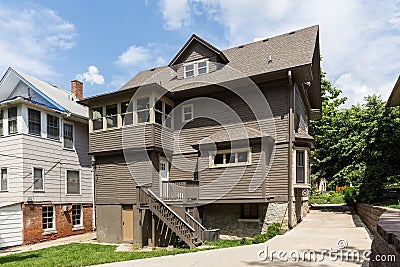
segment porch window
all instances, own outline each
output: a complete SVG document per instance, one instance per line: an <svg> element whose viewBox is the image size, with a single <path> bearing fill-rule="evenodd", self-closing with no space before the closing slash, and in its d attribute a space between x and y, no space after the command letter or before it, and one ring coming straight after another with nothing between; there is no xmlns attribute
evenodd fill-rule
<svg viewBox="0 0 400 267"><path fill-rule="evenodd" d="M67 194L80 194L80 173L79 171L67 170L67 175L66 179L67 179L66 183L67 187Z"/></svg>
<svg viewBox="0 0 400 267"><path fill-rule="evenodd" d="M44 189L44 170L41 168L33 168L33 190L36 191L43 191Z"/></svg>
<svg viewBox="0 0 400 267"><path fill-rule="evenodd" d="M165 116L164 126L170 128L172 128L172 106L166 103L165 104L165 112L164 116Z"/></svg>
<svg viewBox="0 0 400 267"><path fill-rule="evenodd" d="M29 133L31 134L40 135L41 133L41 112L36 110L30 109L28 109L28 119Z"/></svg>
<svg viewBox="0 0 400 267"><path fill-rule="evenodd" d="M82 220L82 206L80 205L74 205L76 204L72 205L72 224L75 228L77 226L81 226L83 225Z"/></svg>
<svg viewBox="0 0 400 267"><path fill-rule="evenodd" d="M305 152L303 151L296 151L296 183L304 183L305 181Z"/></svg>
<svg viewBox="0 0 400 267"><path fill-rule="evenodd" d="M92 108L92 116L93 130L98 130L103 129L103 109L102 107Z"/></svg>
<svg viewBox="0 0 400 267"><path fill-rule="evenodd" d="M8 169L6 168L1 168L1 176L0 191L8 191Z"/></svg>
<svg viewBox="0 0 400 267"><path fill-rule="evenodd" d="M172 110L172 106L168 104L164 101L157 99L155 99L154 111L154 115L155 123L157 123L166 127L171 128L172 126L172 113L171 115Z"/></svg>
<svg viewBox="0 0 400 267"><path fill-rule="evenodd" d="M107 128L112 128L117 127L117 116L118 112L117 108L117 104L106 105L106 114Z"/></svg>
<svg viewBox="0 0 400 267"><path fill-rule="evenodd" d="M251 163L251 151L250 147L245 149L221 150L216 152L210 153L210 167L222 167L237 166L250 165Z"/></svg>
<svg viewBox="0 0 400 267"><path fill-rule="evenodd" d="M247 204L242 204L242 214L241 218L244 219L257 219L258 217L258 206L257 204L249 203L245 203Z"/></svg>
<svg viewBox="0 0 400 267"><path fill-rule="evenodd" d="M138 118L137 122L140 123L149 122L150 116L150 99L149 97L145 97L136 100L136 104L137 118Z"/></svg>
<svg viewBox="0 0 400 267"><path fill-rule="evenodd" d="M54 224L55 219L54 214L55 216L54 207L55 206L42 206L42 229L46 231L47 230L55 230L55 222Z"/></svg>
<svg viewBox="0 0 400 267"><path fill-rule="evenodd" d="M133 105L130 105L130 102L128 101L121 103L121 113L123 126L128 125L132 125L133 123Z"/></svg>
<svg viewBox="0 0 400 267"><path fill-rule="evenodd" d="M60 133L59 118L56 116L52 116L54 115L47 114L47 137L51 139L58 140L60 139Z"/></svg>
<svg viewBox="0 0 400 267"><path fill-rule="evenodd" d="M9 134L13 134L18 132L17 125L17 107L13 107L8 109L8 130Z"/></svg>

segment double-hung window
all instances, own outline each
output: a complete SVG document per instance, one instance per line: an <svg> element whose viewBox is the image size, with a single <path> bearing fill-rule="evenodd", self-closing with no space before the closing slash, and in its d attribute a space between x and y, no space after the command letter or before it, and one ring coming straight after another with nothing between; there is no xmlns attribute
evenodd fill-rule
<svg viewBox="0 0 400 267"><path fill-rule="evenodd" d="M4 135L3 126L3 110L0 110L0 136L3 136Z"/></svg>
<svg viewBox="0 0 400 267"><path fill-rule="evenodd" d="M8 130L9 134L13 134L18 132L17 125L17 107L13 107L8 109Z"/></svg>
<svg viewBox="0 0 400 267"><path fill-rule="evenodd" d="M258 217L258 205L256 204L250 203L246 203L248 204L242 204L242 219L257 219Z"/></svg>
<svg viewBox="0 0 400 267"><path fill-rule="evenodd" d="M130 101L126 101L121 103L121 112L122 122L123 126L128 125L132 125L133 123L133 106L134 105L130 104Z"/></svg>
<svg viewBox="0 0 400 267"><path fill-rule="evenodd" d="M33 109L28 109L28 119L29 133L31 134L40 135L41 133L41 112Z"/></svg>
<svg viewBox="0 0 400 267"><path fill-rule="evenodd" d="M59 140L60 132L59 119L58 117L53 115L47 114L47 137L51 139L58 140Z"/></svg>
<svg viewBox="0 0 400 267"><path fill-rule="evenodd" d="M157 123L169 128L173 127L172 126L172 106L167 103L164 101L155 99L154 113L155 119L155 123Z"/></svg>
<svg viewBox="0 0 400 267"><path fill-rule="evenodd" d="M182 105L182 122L187 122L193 120L193 104Z"/></svg>
<svg viewBox="0 0 400 267"><path fill-rule="evenodd" d="M209 72L208 65L208 60L201 60L199 61L187 63L184 66L184 78L187 78L199 75L208 73Z"/></svg>
<svg viewBox="0 0 400 267"><path fill-rule="evenodd" d="M148 97L143 97L145 98L140 98L136 100L136 106L137 118L137 122L140 123L149 122L150 116L150 98Z"/></svg>
<svg viewBox="0 0 400 267"><path fill-rule="evenodd" d="M1 179L0 184L0 191L8 191L8 169L6 168L1 168L0 181Z"/></svg>
<svg viewBox="0 0 400 267"><path fill-rule="evenodd" d="M92 109L92 116L93 130L98 130L103 129L103 108L101 107L97 107Z"/></svg>
<svg viewBox="0 0 400 267"><path fill-rule="evenodd" d="M164 126L170 128L172 128L172 106L167 103L165 103L165 112L164 116L165 116Z"/></svg>
<svg viewBox="0 0 400 267"><path fill-rule="evenodd" d="M55 222L55 217L54 206L42 206L42 229L45 231L51 230L55 230L55 225L54 220Z"/></svg>
<svg viewBox="0 0 400 267"><path fill-rule="evenodd" d="M296 183L304 183L305 181L305 152L301 150L297 150L299 151L296 151Z"/></svg>
<svg viewBox="0 0 400 267"><path fill-rule="evenodd" d="M63 132L64 148L74 149L73 137L74 135L73 126L72 124L64 123Z"/></svg>
<svg viewBox="0 0 400 267"><path fill-rule="evenodd" d="M154 108L155 114L155 123L162 124L163 118L163 102L160 100L156 100Z"/></svg>
<svg viewBox="0 0 400 267"><path fill-rule="evenodd" d="M74 227L81 226L83 225L82 218L82 206L78 204L74 204L73 206L72 204L72 224Z"/></svg>
<svg viewBox="0 0 400 267"><path fill-rule="evenodd" d="M44 191L44 170L41 168L33 168L33 190L36 191Z"/></svg>
<svg viewBox="0 0 400 267"><path fill-rule="evenodd" d="M118 115L117 104L112 104L110 105L106 105L106 114L107 128L112 128L117 127L117 119Z"/></svg>
<svg viewBox="0 0 400 267"><path fill-rule="evenodd" d="M71 170L67 170L66 179L67 179L66 184L67 189L66 193L69 194L80 194L80 172L78 171Z"/></svg>

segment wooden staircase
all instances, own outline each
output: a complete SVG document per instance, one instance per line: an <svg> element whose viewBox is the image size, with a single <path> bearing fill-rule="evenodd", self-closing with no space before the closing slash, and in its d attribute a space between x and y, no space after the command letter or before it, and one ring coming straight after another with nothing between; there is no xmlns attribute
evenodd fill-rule
<svg viewBox="0 0 400 267"><path fill-rule="evenodd" d="M205 228L198 222L189 214L185 212L185 219L181 217L174 211L161 199L149 188L143 187L138 187L138 204L141 209L149 209L155 215L164 223L180 238L188 245L191 249L197 246L202 244L202 232ZM184 220L186 219L189 221Z"/></svg>

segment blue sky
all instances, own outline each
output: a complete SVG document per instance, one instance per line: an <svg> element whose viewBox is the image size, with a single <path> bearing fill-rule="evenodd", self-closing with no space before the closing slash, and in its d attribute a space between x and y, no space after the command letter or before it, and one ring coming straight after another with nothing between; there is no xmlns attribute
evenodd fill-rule
<svg viewBox="0 0 400 267"><path fill-rule="evenodd" d="M305 0L299 1L283 0L277 1L255 0L238 1L230 0L164 0L130 1L126 0L106 1L49 0L29 1L1 0L0 5L0 72L4 72L10 66L61 87L69 90L71 79L80 78L85 84L84 95L88 96L118 89L139 71L168 63L180 49L193 32L197 34L217 47L222 49L316 24L320 24L320 40L321 52L324 58L322 65L328 79L349 97L348 105L361 102L364 96L374 93L379 94L386 100L400 72L400 1L344 0Z"/></svg>

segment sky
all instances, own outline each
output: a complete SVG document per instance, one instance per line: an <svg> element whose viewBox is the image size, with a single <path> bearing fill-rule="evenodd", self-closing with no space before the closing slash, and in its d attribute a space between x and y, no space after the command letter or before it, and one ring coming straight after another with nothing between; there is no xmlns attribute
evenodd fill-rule
<svg viewBox="0 0 400 267"><path fill-rule="evenodd" d="M323 58L322 67L327 74L327 79L335 86L343 91L343 95L349 97L346 106L363 102L364 97L371 94L380 94L383 100L387 99L400 72L400 0L337 0L333 1L323 0L242 0L116 0L112 1L96 0L39 0L0 0L0 73L4 74L9 66L62 88L69 90L71 80L78 79L84 82L84 97L117 90L137 73L142 70L168 64L191 35L195 33L221 50L310 26L318 24L320 28L320 47Z"/></svg>

